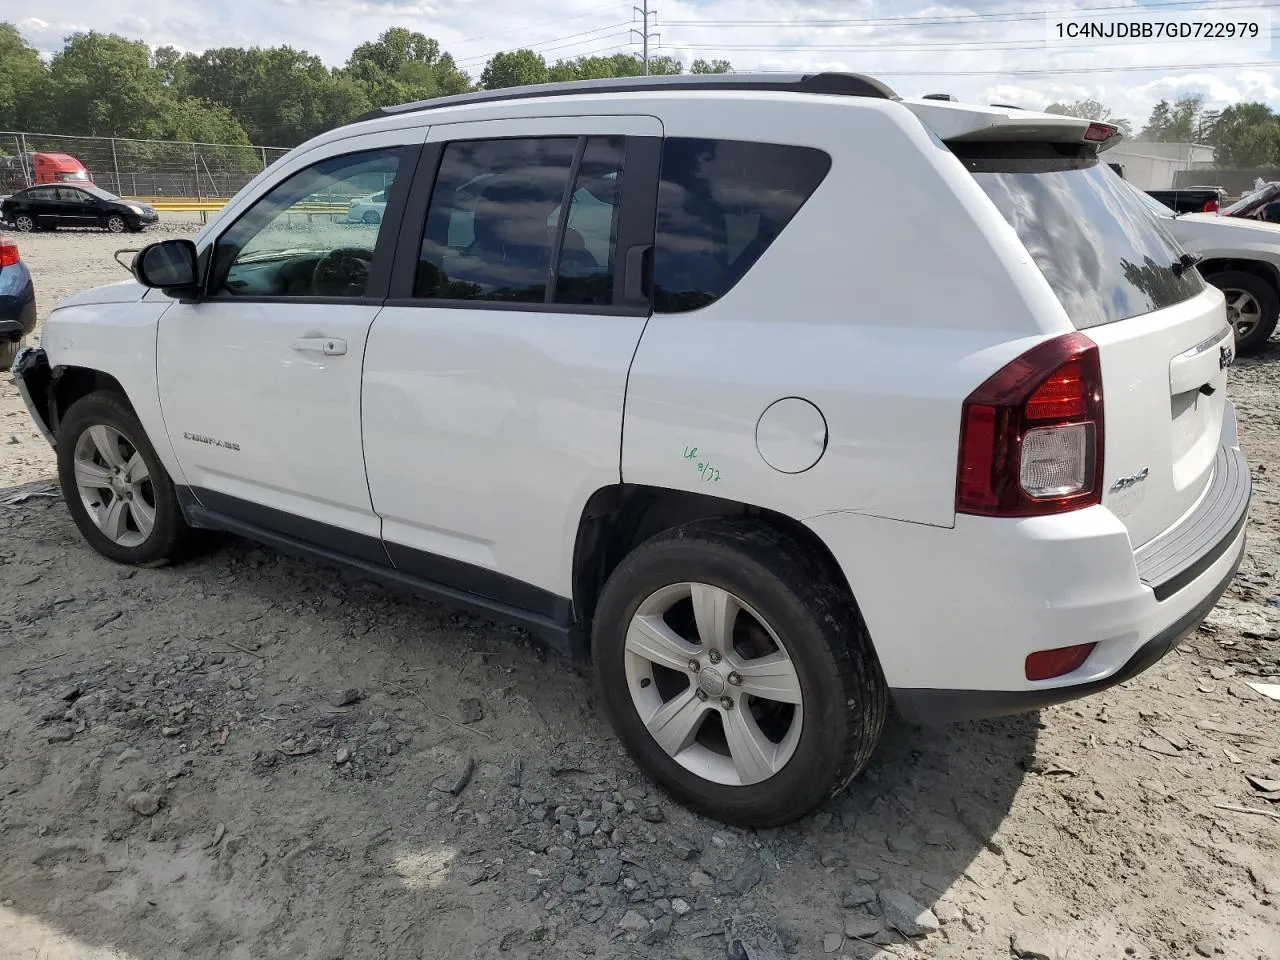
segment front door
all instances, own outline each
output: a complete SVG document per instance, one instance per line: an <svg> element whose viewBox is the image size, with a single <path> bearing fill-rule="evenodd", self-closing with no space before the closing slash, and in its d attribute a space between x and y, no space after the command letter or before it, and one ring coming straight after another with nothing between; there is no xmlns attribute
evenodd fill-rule
<svg viewBox="0 0 1280 960"><path fill-rule="evenodd" d="M595 490L617 484L626 375L649 313L640 274L652 236L661 123L653 117L579 117L477 122L432 126L405 221L389 302L372 326L365 364L363 417L366 463L374 508L382 516L386 549L398 568L487 601L551 620L562 620L568 608L574 539L584 505Z"/></svg>
<svg viewBox="0 0 1280 960"><path fill-rule="evenodd" d="M235 216L200 255L208 263L204 297L193 303L175 303L161 318L158 347L159 394L166 426L186 481L204 507L308 543L385 564L378 519L372 511L361 452L360 381L368 330L384 299L403 195L416 164L424 129L399 132L321 147L297 158ZM318 212L309 197L322 193L341 199L367 195L392 183L388 215L378 224L347 224L345 202L334 202L332 212Z"/></svg>

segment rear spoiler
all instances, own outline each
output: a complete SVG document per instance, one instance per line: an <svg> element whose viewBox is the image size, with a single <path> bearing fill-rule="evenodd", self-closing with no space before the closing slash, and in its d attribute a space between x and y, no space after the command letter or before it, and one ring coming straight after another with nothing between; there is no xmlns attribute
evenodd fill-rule
<svg viewBox="0 0 1280 960"><path fill-rule="evenodd" d="M1037 141L1092 145L1099 151L1108 149L1118 143L1123 136L1115 125L1081 118L1027 111L1008 107L976 105L921 98L903 101L930 131L945 142L1013 141Z"/></svg>

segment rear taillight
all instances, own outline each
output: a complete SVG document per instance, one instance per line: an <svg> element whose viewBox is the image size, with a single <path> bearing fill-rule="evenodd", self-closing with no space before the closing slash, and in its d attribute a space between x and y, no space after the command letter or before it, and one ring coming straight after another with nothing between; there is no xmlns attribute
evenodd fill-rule
<svg viewBox="0 0 1280 960"><path fill-rule="evenodd" d="M1218 202L1214 200L1209 200L1204 203L1201 212L1216 212L1219 208Z"/></svg>
<svg viewBox="0 0 1280 960"><path fill-rule="evenodd" d="M965 401L962 414L956 500L956 512L975 515L1013 517L1052 514L1097 504L1101 501L1103 434L1103 393L1098 347L1082 333L1072 333L1041 343L1005 366L980 386Z"/></svg>
<svg viewBox="0 0 1280 960"><path fill-rule="evenodd" d="M17 264L20 259L19 252L16 244L10 241L0 241L0 267Z"/></svg>

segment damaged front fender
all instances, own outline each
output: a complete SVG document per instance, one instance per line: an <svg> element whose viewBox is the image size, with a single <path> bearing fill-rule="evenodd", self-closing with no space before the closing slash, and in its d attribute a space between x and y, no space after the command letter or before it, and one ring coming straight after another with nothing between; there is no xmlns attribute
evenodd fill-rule
<svg viewBox="0 0 1280 960"><path fill-rule="evenodd" d="M28 346L19 352L12 366L13 377L29 414L48 443L56 448L53 416L55 408L53 394L54 377L45 350Z"/></svg>

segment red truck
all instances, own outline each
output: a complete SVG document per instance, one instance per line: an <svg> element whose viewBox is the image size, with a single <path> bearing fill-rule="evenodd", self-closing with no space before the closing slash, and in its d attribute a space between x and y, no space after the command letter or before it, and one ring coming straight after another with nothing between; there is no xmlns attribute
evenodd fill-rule
<svg viewBox="0 0 1280 960"><path fill-rule="evenodd" d="M32 163L33 184L40 184L64 182L93 182L87 170L77 158L63 153L37 152L31 155Z"/></svg>

